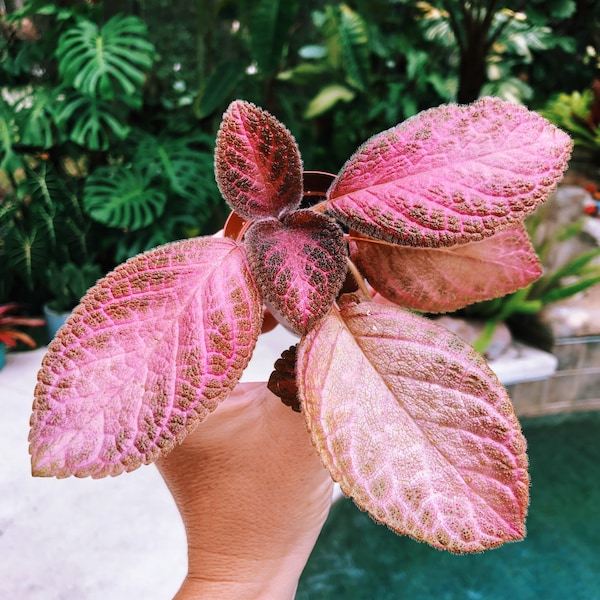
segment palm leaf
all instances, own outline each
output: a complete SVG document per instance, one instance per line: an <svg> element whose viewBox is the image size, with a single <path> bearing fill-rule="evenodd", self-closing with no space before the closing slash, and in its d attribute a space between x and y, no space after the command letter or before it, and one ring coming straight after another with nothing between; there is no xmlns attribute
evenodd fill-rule
<svg viewBox="0 0 600 600"><path fill-rule="evenodd" d="M338 9L339 13L338 29L339 39L342 50L342 55L348 83L361 91L366 91L368 84L369 62L369 39L367 25L359 14L351 9L346 4L341 4Z"/></svg>

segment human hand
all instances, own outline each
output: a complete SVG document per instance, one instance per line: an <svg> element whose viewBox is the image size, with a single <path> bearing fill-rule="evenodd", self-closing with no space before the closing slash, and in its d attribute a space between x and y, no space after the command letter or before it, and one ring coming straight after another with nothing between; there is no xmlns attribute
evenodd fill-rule
<svg viewBox="0 0 600 600"><path fill-rule="evenodd" d="M176 502L185 526L188 546L188 572L175 600L198 598L223 599L289 599L294 597L299 578L329 511L332 498L332 481L312 444L301 415L292 411L268 390L265 383L243 383L178 447L156 464Z"/></svg>

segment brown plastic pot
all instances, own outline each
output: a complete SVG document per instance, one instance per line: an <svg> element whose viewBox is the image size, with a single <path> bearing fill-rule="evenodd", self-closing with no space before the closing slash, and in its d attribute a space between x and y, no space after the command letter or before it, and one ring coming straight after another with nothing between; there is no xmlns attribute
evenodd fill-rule
<svg viewBox="0 0 600 600"><path fill-rule="evenodd" d="M326 199L326 193L335 178L334 174L318 171L303 171L303 199L300 206L302 208L307 208L316 204ZM251 222L246 220L232 210L224 226L223 232L225 237L242 240L246 229L250 226Z"/></svg>

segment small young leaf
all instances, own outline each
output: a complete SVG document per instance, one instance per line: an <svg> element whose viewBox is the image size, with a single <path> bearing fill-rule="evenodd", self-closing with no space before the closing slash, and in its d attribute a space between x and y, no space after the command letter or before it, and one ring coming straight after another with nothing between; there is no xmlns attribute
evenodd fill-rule
<svg viewBox="0 0 600 600"><path fill-rule="evenodd" d="M251 103L237 100L230 105L225 114L217 136L215 156L215 174L220 191L233 210L247 220L279 216L283 211L297 209L302 198L302 165L299 150L293 136L275 117Z"/></svg>
<svg viewBox="0 0 600 600"><path fill-rule="evenodd" d="M137 256L118 267L89 291L50 345L38 375L29 440L34 475L65 477L70 475L100 477L132 470L165 455L216 408L235 386L249 361L261 328L262 301L250 275L242 246L229 239L197 238L166 245Z"/></svg>
<svg viewBox="0 0 600 600"><path fill-rule="evenodd" d="M276 360L273 371L270 376L267 386L270 391L282 400L285 405L290 407L296 412L301 412L301 407L298 396L298 390L296 380L296 362L297 344L283 351L280 358Z"/></svg>
<svg viewBox="0 0 600 600"><path fill-rule="evenodd" d="M505 230L483 240L449 248L423 249L369 242L369 238L353 240L350 244L351 257L364 274L373 288L387 299L403 307L425 312L437 313L454 311L473 303L506 295L528 285L538 278L542 272L541 265L523 226L519 225Z"/></svg>
<svg viewBox="0 0 600 600"><path fill-rule="evenodd" d="M529 484L526 445L507 393L482 358L460 338L430 321L397 308L368 302L358 304L345 296L340 301L340 312L332 311L300 341L297 359L299 393L303 411L314 443L324 463L345 494L351 496L360 508L398 533L456 553L476 552L524 537Z"/></svg>
<svg viewBox="0 0 600 600"><path fill-rule="evenodd" d="M567 165L572 144L569 137L536 113L496 98L484 98L468 106L446 105L426 111L389 130L371 138L347 162L329 192L330 209L334 216L357 231L398 244L419 247L444 247L481 240L521 220L530 213L554 190Z"/></svg>
<svg viewBox="0 0 600 600"><path fill-rule="evenodd" d="M299 210L284 215L281 221L273 219L259 221L253 224L246 233L245 240L251 270L272 313L282 316L295 332L305 333L328 312L344 282L347 268L345 243L342 230L330 217L308 210Z"/></svg>

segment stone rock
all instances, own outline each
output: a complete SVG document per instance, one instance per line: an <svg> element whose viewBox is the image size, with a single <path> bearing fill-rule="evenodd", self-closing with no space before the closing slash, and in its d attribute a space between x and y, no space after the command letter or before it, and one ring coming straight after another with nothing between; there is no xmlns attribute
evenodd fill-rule
<svg viewBox="0 0 600 600"><path fill-rule="evenodd" d="M470 320L444 315L435 320L440 325L451 331L472 345L479 338L485 326L485 322L482 321ZM497 358L505 352L511 344L512 340L512 336L507 326L502 322L497 324L493 337L485 353L485 357L489 360L493 360Z"/></svg>
<svg viewBox="0 0 600 600"><path fill-rule="evenodd" d="M540 218L539 224L532 236L533 245L538 249L547 244L548 248L544 261L544 268L551 271L566 264L575 257L590 250L599 244L592 231L595 219L588 218L586 223L581 232L562 242L558 241L559 233L566 227L584 219L584 207L593 201L591 194L581 187L574 185L563 185L558 188L542 206L536 212L536 217Z"/></svg>
<svg viewBox="0 0 600 600"><path fill-rule="evenodd" d="M549 326L555 338L564 338L600 335L600 285L596 285L588 290L565 300L547 305L541 312L541 321Z"/></svg>

